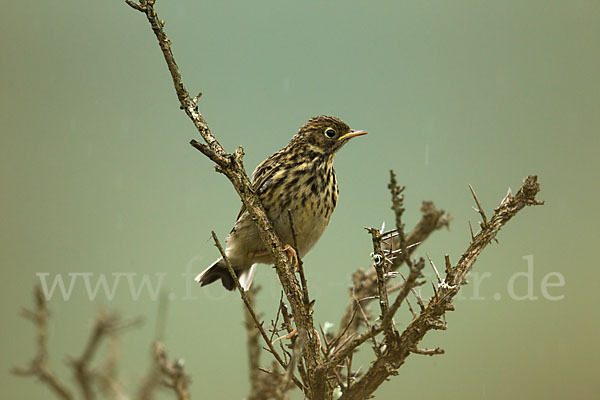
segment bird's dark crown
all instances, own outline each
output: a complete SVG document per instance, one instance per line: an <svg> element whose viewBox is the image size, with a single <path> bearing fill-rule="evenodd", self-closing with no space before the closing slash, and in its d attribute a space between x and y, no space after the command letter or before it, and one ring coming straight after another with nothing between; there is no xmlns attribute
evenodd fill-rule
<svg viewBox="0 0 600 400"><path fill-rule="evenodd" d="M351 131L350 127L340 119L330 116L317 116L312 118L305 124L301 127L299 131L290 142L289 146L297 148L305 148L317 153L324 154L333 154L343 146L348 141L344 139L339 139Z"/></svg>

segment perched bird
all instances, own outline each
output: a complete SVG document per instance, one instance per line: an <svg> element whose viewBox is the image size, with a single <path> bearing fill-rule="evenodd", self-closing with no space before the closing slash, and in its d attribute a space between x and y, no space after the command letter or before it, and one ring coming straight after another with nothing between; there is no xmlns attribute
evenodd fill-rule
<svg viewBox="0 0 600 400"><path fill-rule="evenodd" d="M288 145L265 160L255 170L252 177L253 188L259 197L276 232L285 246L296 256L302 257L315 245L327 226L337 202L339 192L333 162L336 152L353 137L363 135L368 132L351 130L347 124L337 118L328 116L317 116L308 121L291 140ZM258 231L249 213L242 207L234 226L227 238L225 252L242 286L246 290L250 287L257 263L273 264L273 260L260 238ZM235 284L224 261L221 257L196 277L196 281L205 286L220 279L225 289L234 290ZM290 209L295 231L298 254L291 250L294 243L288 211Z"/></svg>

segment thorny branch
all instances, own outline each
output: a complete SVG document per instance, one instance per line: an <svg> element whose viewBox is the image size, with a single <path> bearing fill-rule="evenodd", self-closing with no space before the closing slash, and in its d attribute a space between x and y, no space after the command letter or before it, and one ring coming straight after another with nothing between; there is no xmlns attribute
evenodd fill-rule
<svg viewBox="0 0 600 400"><path fill-rule="evenodd" d="M387 285L387 266L385 255L382 249L381 238L378 230L373 228L367 228L372 237L373 249L373 266L376 272L377 284L377 297L378 297L381 314L381 319L388 315L389 311L389 303ZM387 340L393 340L394 330L390 324L382 325Z"/></svg>
<svg viewBox="0 0 600 400"><path fill-rule="evenodd" d="M452 300L464 283L466 275L471 271L478 256L489 243L494 240L500 229L521 210L527 206L544 204L535 198L540 189L536 175L530 175L524 181L523 185L515 195L508 194L501 202L488 222L481 225L481 230L475 235L474 239L455 266L451 265L446 256L446 274L442 283L438 285L437 294L431 297L426 307L407 327L400 336L396 346L387 348L385 353L374 362L368 370L358 381L345 391L341 398L345 400L356 399L367 399L391 375L397 374L397 369L404 364L407 357L413 352L421 354L438 354L443 350L427 351L419 350L417 346L427 332L433 329L445 329L446 325L441 319L446 312L455 309ZM473 190L473 195L480 211L482 209L479 202Z"/></svg>
<svg viewBox="0 0 600 400"><path fill-rule="evenodd" d="M391 261L390 271L396 271L404 262L418 247L423 242L434 232L444 227L448 227L452 217L443 210L438 210L432 202L423 202L421 208L422 218L414 227L408 235L406 239L407 253L399 252L395 254ZM350 295L350 301L341 319L337 336L341 336L358 331L363 320L361 319L352 318L357 306L353 298L366 299L362 303L364 307L372 300L377 293L377 281L375 268L367 271L360 269L353 274L352 278L353 286L349 289ZM391 238L391 243L387 245L387 241L383 243L383 248L388 250L399 249L400 245L399 235L393 232L389 234Z"/></svg>
<svg viewBox="0 0 600 400"><path fill-rule="evenodd" d="M383 330L384 336L385 351L390 352L397 348L399 335L393 323L395 313L411 291L416 287L425 283L417 280L422 276L421 272L425 264L422 259L415 263L407 256L405 256L410 273L408 277L400 287L400 292L390 307L388 297L389 289L387 283L387 278L396 273L389 272L392 262L392 256L395 252L393 248L393 237L399 238L402 255L408 254L408 250L402 217L404 211L402 191L405 187L398 187L394 174L391 170L391 176L389 188L392 195L392 208L395 213L397 229L385 233L373 228L367 229L371 235L373 246L373 267L376 275L377 295L371 297L378 298L381 312L381 324L375 328L370 325L367 317L365 315L364 320L369 329L360 336L359 340L355 340L335 356L335 364L330 364L330 368L338 368L339 364L366 340ZM338 341L348 332L356 332L356 324L354 329L350 329L351 320L346 327L333 341ZM376 341L374 341L375 345L374 350L378 359L383 356ZM385 252L381 245L386 238L390 242ZM359 300L356 304L364 315L364 313ZM364 301L371 298L363 298ZM350 370L346 373L351 374ZM350 388L349 384L346 389Z"/></svg>

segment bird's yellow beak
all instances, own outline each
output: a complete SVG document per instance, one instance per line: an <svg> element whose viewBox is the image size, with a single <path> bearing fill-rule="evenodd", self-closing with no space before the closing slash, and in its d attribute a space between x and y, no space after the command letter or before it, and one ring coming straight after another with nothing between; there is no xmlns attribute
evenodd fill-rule
<svg viewBox="0 0 600 400"><path fill-rule="evenodd" d="M357 131L351 130L350 132L340 137L338 140L341 141L345 140L358 136L366 135L369 132L365 131Z"/></svg>

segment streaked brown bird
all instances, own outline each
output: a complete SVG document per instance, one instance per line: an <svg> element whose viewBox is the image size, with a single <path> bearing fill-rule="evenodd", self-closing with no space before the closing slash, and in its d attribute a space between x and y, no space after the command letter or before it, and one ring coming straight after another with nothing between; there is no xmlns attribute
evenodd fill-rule
<svg viewBox="0 0 600 400"><path fill-rule="evenodd" d="M297 256L302 257L315 245L327 227L337 202L339 192L333 164L335 153L353 137L363 135L368 132L351 130L348 125L338 118L327 116L317 116L308 121L291 140L288 145L265 160L255 170L252 177L253 188L258 195L276 232L287 249L296 255L291 246L294 242L288 211L290 209L294 225L298 252ZM273 264L273 260L261 240L256 227L249 213L242 207L235 224L227 238L226 254L238 277L242 287L246 290L250 287L257 264ZM220 279L225 289L234 290L235 284L224 261L221 257L196 277L196 281L205 286Z"/></svg>

